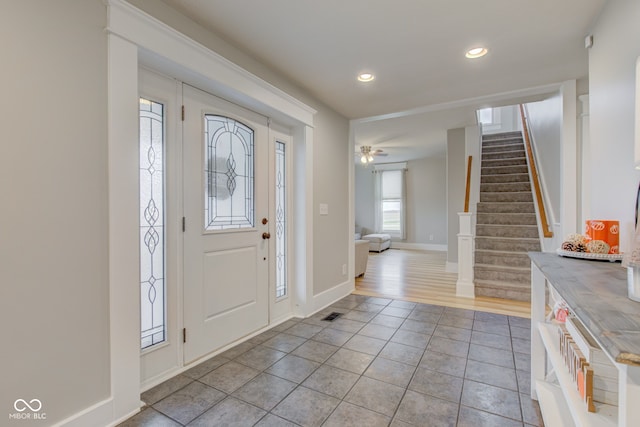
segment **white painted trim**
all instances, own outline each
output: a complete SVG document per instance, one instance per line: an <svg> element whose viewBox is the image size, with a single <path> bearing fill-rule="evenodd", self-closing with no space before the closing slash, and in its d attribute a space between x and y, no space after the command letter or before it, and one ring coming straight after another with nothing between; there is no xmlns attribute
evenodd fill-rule
<svg viewBox="0 0 640 427"><path fill-rule="evenodd" d="M139 170L139 143L138 139L139 125L138 65L137 49L134 45L110 33L108 37L109 66L108 73L108 155L109 209L109 255L110 327L111 395L114 401L110 417L95 423L86 423L82 425L103 425L139 409L140 404L140 338L139 245L139 196L138 192Z"/></svg>
<svg viewBox="0 0 640 427"><path fill-rule="evenodd" d="M106 419L110 419L113 410L114 398L108 398L89 407L65 419L53 424L53 427L59 427L63 426L68 427L82 427L96 425L102 425ZM126 417L134 415L141 409L137 408L130 412ZM125 420L123 417L120 422ZM117 425L115 423L111 425Z"/></svg>
<svg viewBox="0 0 640 427"><path fill-rule="evenodd" d="M392 241L391 245L391 249L397 249L418 250L445 251L449 250L447 245L437 244L412 243Z"/></svg>
<svg viewBox="0 0 640 427"><path fill-rule="evenodd" d="M305 309L300 313L302 318L307 316L312 308L312 297L314 289L314 225L314 205L315 201L314 192L314 148L313 131L311 127L305 126L303 130L304 134L305 148L305 154L304 171L306 175L304 199L305 203L305 209L304 214L306 226L305 252L306 254L305 264L306 274L305 280L306 288Z"/></svg>
<svg viewBox="0 0 640 427"><path fill-rule="evenodd" d="M458 261L459 265L458 272L458 279L456 285L456 296L470 298L475 298L474 270L473 265L474 258L473 254L474 246L474 240L472 226L473 213L469 212L458 213L459 221L459 234L457 234L458 242Z"/></svg>
<svg viewBox="0 0 640 427"><path fill-rule="evenodd" d="M558 92L562 85L557 83L540 86L518 90L503 92L491 95L469 98L456 101L430 105L413 109L387 114L356 119L350 122L357 124L404 117L462 107L493 103L517 99L521 99L524 97L532 97L554 93Z"/></svg>
<svg viewBox="0 0 640 427"><path fill-rule="evenodd" d="M138 70L140 65L150 66L154 69L200 87L269 116L293 129L295 145L302 146L306 162L296 165L303 183L302 193L296 193L304 207L296 214L301 218L296 224L302 256L295 259L303 280L298 283L305 291L297 300L302 302L305 313L312 304L313 276L313 193L313 120L314 110L148 15L123 0L105 0L108 7L108 110L109 254L111 411L99 411L88 408L71 417L81 419L76 425L113 425L115 420L121 420L137 412L141 406L140 397L140 360L139 337L139 318L138 187ZM97 418L83 415L87 410Z"/></svg>
<svg viewBox="0 0 640 427"><path fill-rule="evenodd" d="M252 74L218 54L123 0L107 0L109 8L109 18L107 31L130 41L145 51L140 53L150 62L157 61L161 62L163 67L181 75L174 76L188 83L196 85L203 89L222 93L227 99L244 105L269 116L273 114L295 120L306 125L313 125L313 117L316 111L285 92Z"/></svg>
<svg viewBox="0 0 640 427"><path fill-rule="evenodd" d="M590 171L591 159L590 128L590 111L589 94L578 96L581 106L581 111L578 122L578 128L580 131L579 144L579 163L578 190L579 194L580 210L578 214L578 224L581 228L585 220L591 217L591 175ZM640 128L636 126L636 132L640 132ZM640 113L635 117L640 118ZM640 84L640 79L636 81ZM636 109L639 113L640 109ZM580 228L579 232L583 232Z"/></svg>
<svg viewBox="0 0 640 427"><path fill-rule="evenodd" d="M313 289L313 214L314 210L313 183L314 158L313 153L313 131L311 127L305 126L294 131L294 140L303 141L294 145L295 152L294 154L296 167L294 171L295 178L294 183L294 219L295 263L293 277L295 278L292 286L295 290L294 297L293 314L300 317L306 317L311 312Z"/></svg>
<svg viewBox="0 0 640 427"><path fill-rule="evenodd" d="M470 298L475 299L475 285L473 281L465 280L458 280L456 284L456 297Z"/></svg>
<svg viewBox="0 0 640 427"><path fill-rule="evenodd" d="M577 115L576 100L576 80L569 80L562 83L560 92L562 97L562 110L561 163L561 196L560 222L562 230L561 235L564 236L569 233L579 232L577 221L577 142L576 136L577 132L576 119Z"/></svg>
<svg viewBox="0 0 640 427"><path fill-rule="evenodd" d="M352 293L355 289L354 280L348 280L344 282L320 293L313 296L313 303L311 312L306 315L308 316L318 311L319 311L346 296Z"/></svg>
<svg viewBox="0 0 640 427"><path fill-rule="evenodd" d="M634 138L634 167L636 170L640 170L640 56L636 59L635 70L635 74L636 78L635 85L635 105Z"/></svg>
<svg viewBox="0 0 640 427"><path fill-rule="evenodd" d="M445 271L447 272L454 273L458 273L458 264L456 261L455 263L453 262L446 261L445 267Z"/></svg>
<svg viewBox="0 0 640 427"><path fill-rule="evenodd" d="M348 270L347 268L348 277L354 289L355 289L355 209L355 129L350 120L349 125L349 130L348 143L349 147L348 160L348 240L348 246L349 250L348 255Z"/></svg>
<svg viewBox="0 0 640 427"><path fill-rule="evenodd" d="M396 162L394 163L380 163L374 164L374 170L376 171L380 171L391 170L389 171L398 170L406 170L407 168L407 163L409 162ZM353 161L350 163L354 163Z"/></svg>
<svg viewBox="0 0 640 427"><path fill-rule="evenodd" d="M295 197L294 177L292 172L295 170L293 137L290 131L283 129L276 123L271 123L269 127L269 164L269 177L270 181L269 192L274 194L269 201L269 218L272 218L272 223L269 227L272 235L276 236L276 213L275 180L277 160L276 145L279 141L285 144L285 212L287 217L285 222L286 256L286 294L282 297L276 298L277 276L275 256L271 257L269 276L270 280L269 289L269 316L271 325L281 317L292 313L292 302L295 298L295 289L293 285L293 266L295 262L295 241L293 237L295 233L295 222L291 220L295 215L292 201ZM276 255L276 238L270 241L270 254Z"/></svg>

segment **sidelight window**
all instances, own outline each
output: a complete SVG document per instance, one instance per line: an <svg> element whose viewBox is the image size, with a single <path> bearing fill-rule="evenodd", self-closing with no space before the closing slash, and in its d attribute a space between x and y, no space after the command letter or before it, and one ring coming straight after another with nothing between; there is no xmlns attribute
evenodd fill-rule
<svg viewBox="0 0 640 427"><path fill-rule="evenodd" d="M286 144L281 142L276 142L276 159L275 182L275 191L276 213L275 217L276 239L276 298L281 298L287 295L287 224L286 171Z"/></svg>
<svg viewBox="0 0 640 427"><path fill-rule="evenodd" d="M139 160L140 236L140 281L141 303L141 348L144 349L166 341L165 273L165 211L164 204L165 196L164 155L165 151L164 112L164 105L144 98L140 98L139 109Z"/></svg>

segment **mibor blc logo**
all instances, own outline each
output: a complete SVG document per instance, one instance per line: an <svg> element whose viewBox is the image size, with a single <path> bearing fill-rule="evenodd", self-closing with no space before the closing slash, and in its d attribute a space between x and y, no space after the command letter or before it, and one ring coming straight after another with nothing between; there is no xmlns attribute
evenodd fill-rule
<svg viewBox="0 0 640 427"><path fill-rule="evenodd" d="M15 401L13 405L13 409L17 412L9 413L9 420L46 420L46 413L41 412L42 408L42 402L38 399L32 399L28 401L25 399L20 398Z"/></svg>

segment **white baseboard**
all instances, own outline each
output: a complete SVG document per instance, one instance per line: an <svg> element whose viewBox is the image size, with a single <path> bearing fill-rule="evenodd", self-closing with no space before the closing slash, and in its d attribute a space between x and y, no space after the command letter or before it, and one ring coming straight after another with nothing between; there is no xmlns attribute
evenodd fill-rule
<svg viewBox="0 0 640 427"><path fill-rule="evenodd" d="M443 251L448 251L448 245L434 244L414 243L398 242L391 242L391 248L398 249L422 250Z"/></svg>
<svg viewBox="0 0 640 427"><path fill-rule="evenodd" d="M109 398L97 403L53 425L55 427L79 427L105 425L116 425L113 419L113 397ZM139 408L126 416L128 417L134 415L139 412ZM125 420L123 419L118 421L118 423Z"/></svg>
<svg viewBox="0 0 640 427"><path fill-rule="evenodd" d="M458 263L456 262L451 262L447 261L445 265L445 271L447 272L454 273L458 273Z"/></svg>
<svg viewBox="0 0 640 427"><path fill-rule="evenodd" d="M456 284L456 296L459 297L471 298L475 298L475 286L473 282L468 281L458 280Z"/></svg>
<svg viewBox="0 0 640 427"><path fill-rule="evenodd" d="M145 404L145 403L141 401L140 404L140 408L134 411L107 425L109 427L113 427L117 426L140 412Z"/></svg>
<svg viewBox="0 0 640 427"><path fill-rule="evenodd" d="M312 309L312 313L306 314L308 316L321 310L342 298L352 293L355 289L355 281L352 279L313 296Z"/></svg>

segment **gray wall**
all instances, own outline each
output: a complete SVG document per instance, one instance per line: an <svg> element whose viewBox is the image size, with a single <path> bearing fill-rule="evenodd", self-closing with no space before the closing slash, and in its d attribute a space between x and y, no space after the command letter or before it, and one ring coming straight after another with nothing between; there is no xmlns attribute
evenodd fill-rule
<svg viewBox="0 0 640 427"><path fill-rule="evenodd" d="M521 129L520 120L520 114L518 106L506 106L504 107L498 107L494 108L494 113L497 111L500 116L500 120L499 123L493 124L483 124L483 134L491 134L517 131Z"/></svg>
<svg viewBox="0 0 640 427"><path fill-rule="evenodd" d="M536 165L543 181L543 190L551 206L545 206L551 215L550 221L560 222L561 184L561 141L562 119L562 100L559 94L546 100L527 104L526 106L528 114L529 125L537 158Z"/></svg>
<svg viewBox="0 0 640 427"><path fill-rule="evenodd" d="M158 0L127 0L131 3L197 41L245 69L302 101L318 111L314 118L313 144L314 166L313 180L314 214L314 291L314 295L349 280L347 276L342 274L342 265L348 263L349 248L348 187L348 160L350 151L348 141L348 120L323 104L285 78L191 20ZM329 204L329 216L319 216L319 203Z"/></svg>
<svg viewBox="0 0 640 427"><path fill-rule="evenodd" d="M360 164L356 164L354 168L355 179L354 186L355 221L356 227L365 227L373 231L375 222L375 190L373 170L372 166L365 167Z"/></svg>
<svg viewBox="0 0 640 427"><path fill-rule="evenodd" d="M457 235L459 232L459 224L458 213L464 211L464 202L466 183L465 179L466 175L465 154L465 128L449 129L447 135L447 148L446 169L447 189L446 193L447 207L447 225L448 245L447 262L452 263L458 263L458 242Z"/></svg>
<svg viewBox="0 0 640 427"><path fill-rule="evenodd" d="M407 183L407 243L415 243L447 245L446 223L447 208L446 193L446 163L444 157L429 157L408 162L408 170L406 175Z"/></svg>
<svg viewBox="0 0 640 427"><path fill-rule="evenodd" d="M640 2L633 0L608 1L593 30L594 44L589 52L590 112L590 149L591 167L585 173L590 173L591 187L591 218L619 219L621 228L621 251L628 250L633 233L634 223L636 193L640 172L634 169L634 121L636 81L635 74L636 60L640 54L640 25Z"/></svg>
<svg viewBox="0 0 640 427"><path fill-rule="evenodd" d="M406 180L407 194L406 239L403 243L447 245L446 226L446 167L444 158L430 157L407 162ZM373 170L372 165L366 168L361 165L355 165L355 217L356 225L373 231L375 223L375 190ZM433 235L433 240L429 239Z"/></svg>
<svg viewBox="0 0 640 427"><path fill-rule="evenodd" d="M331 110L326 109L321 113L317 114L314 119L314 235L314 295L331 288L347 280L347 275L342 275L342 264L348 264L349 217L348 212L349 199L348 184L349 179L348 174L349 151L348 146L348 121ZM329 208L329 215L319 216L319 203L327 204Z"/></svg>
<svg viewBox="0 0 640 427"><path fill-rule="evenodd" d="M107 160L107 69L106 6L102 0L61 0L54 2L26 0L18 2L2 2L0 6L0 28L12 37L2 37L0 43L3 59L0 75L5 83L3 90L0 164L2 204L0 216L0 268L2 280L0 290L2 335L4 339L0 399L3 408L11 408L17 398L41 400L49 425L78 413L110 396L110 383ZM283 78L159 2L153 1L134 1L185 33L316 109L314 133L314 198L330 205L330 216L315 219L314 232L315 293L347 281L341 267L348 262L348 121Z"/></svg>
<svg viewBox="0 0 640 427"><path fill-rule="evenodd" d="M0 78L4 81L0 115L2 119L0 130L0 193L2 197L0 216L0 324L2 328L2 362L0 404L4 425L16 399L40 399L47 422L17 421L16 425L51 425L110 396L107 181L107 81L106 6L101 0L62 0L54 2L29 0L0 3L0 27L6 36L0 38L0 50L3 54Z"/></svg>

